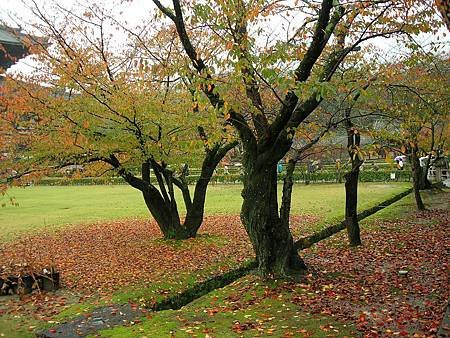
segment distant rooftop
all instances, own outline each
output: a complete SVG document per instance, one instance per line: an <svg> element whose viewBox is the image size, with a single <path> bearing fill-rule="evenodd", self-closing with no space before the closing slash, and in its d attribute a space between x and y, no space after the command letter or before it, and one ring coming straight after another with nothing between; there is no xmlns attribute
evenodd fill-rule
<svg viewBox="0 0 450 338"><path fill-rule="evenodd" d="M21 45L22 45L22 43L17 36L16 31L16 30L10 28L4 27L0 27L0 43L4 44Z"/></svg>
<svg viewBox="0 0 450 338"><path fill-rule="evenodd" d="M18 29L13 28L4 26L0 26L0 74L3 73L20 59L23 58L29 54L28 49L22 41L23 36Z"/></svg>

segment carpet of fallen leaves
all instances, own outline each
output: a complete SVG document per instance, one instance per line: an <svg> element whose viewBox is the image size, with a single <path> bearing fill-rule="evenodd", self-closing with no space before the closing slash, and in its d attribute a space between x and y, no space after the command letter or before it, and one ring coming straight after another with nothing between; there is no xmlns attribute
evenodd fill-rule
<svg viewBox="0 0 450 338"><path fill-rule="evenodd" d="M374 336L397 333L401 336L409 336L413 333L417 336L434 336L441 321L449 297L448 280L449 264L450 212L446 210L433 210L414 214L411 218L377 223L376 231L363 231L363 247L352 249L342 245L346 241L343 233L319 244L307 253L306 258L309 265L315 267L315 282L311 286L311 291L320 296L311 300L310 307L318 312L357 322L358 329ZM302 296L294 301L302 303Z"/></svg>
<svg viewBox="0 0 450 338"><path fill-rule="evenodd" d="M152 221L140 220L132 220L93 224L71 227L55 234L39 235L22 239L11 244L4 245L1 249L0 265L4 265L13 269L15 264L26 264L37 270L43 267L55 266L62 276L63 287L88 292L98 290L106 292L141 281L153 281L177 272L191 272L203 269L220 262L225 257L234 257L238 262L250 254L243 231L236 224L238 220L236 217L223 217L219 218L206 218L203 233L214 234L210 237L203 236L178 243L174 241L163 241L158 228ZM226 229L234 229L227 234L228 240L222 241L216 236L226 233Z"/></svg>
<svg viewBox="0 0 450 338"><path fill-rule="evenodd" d="M435 337L449 299L448 278L449 266L450 210L434 210L414 214L410 220L378 221L372 224L373 230L363 232L363 247L351 248L345 245L346 237L343 232L326 240L303 252L303 256L310 269L302 282L278 282L275 287L267 284L263 293L259 294L253 290L257 280L245 283L237 283L235 292L226 298L222 306L212 308L216 312L231 312L261 303L267 299L283 300L285 307L298 306L298 311L319 315L328 315L341 322L354 324L359 336L370 337L400 336L411 337ZM236 332L259 329L265 320L255 322L237 323L234 328ZM333 336L339 336L335 327L323 326L322 331L328 331ZM249 293L253 296L244 299L239 295ZM399 270L407 274L402 275Z"/></svg>
<svg viewBox="0 0 450 338"><path fill-rule="evenodd" d="M40 271L44 268L55 267L60 273L63 288L76 292L82 299L97 295L106 296L127 286L138 285L165 284L179 280L181 275L195 275L197 282L225 272L236 267L246 259L253 257L252 249L247 236L238 216L213 216L205 218L199 237L180 242L162 240L160 231L154 221L146 220L131 220L81 225L67 228L51 234L40 234L23 238L15 242L0 246L0 265L5 275L18 273L22 270ZM68 300L66 296L49 293L45 295L34 293L19 300L15 297L9 299L6 312L25 313L25 303L33 306L26 311L39 319L47 319L61 311ZM300 228L306 229L318 219L313 216L293 217L294 230L300 232ZM0 308L0 314L6 310Z"/></svg>
<svg viewBox="0 0 450 338"><path fill-rule="evenodd" d="M306 250L302 254L310 269L304 281L279 283L276 287L268 287L262 295L254 292L254 299L239 300L244 291L236 287L236 300L232 294L224 304L214 308L214 312L226 311L237 306L242 308L271 297L276 298L281 294L288 294L289 302L298 307L299 311L315 314L329 315L339 321L355 324L360 333L368 337L375 337L391 335L422 337L434 336L440 323L449 295L448 286L449 210L435 210L412 214L411 218L392 221L374 221L370 231L363 231L363 247L349 248L345 243L345 233L341 233ZM135 220L87 225L72 227L53 234L34 236L0 247L0 265L10 266L16 263L26 263L36 268L53 265L62 273L63 287L79 292L87 297L94 292L110 293L121 287L143 283L157 283L184 273L195 274L202 270L217 266L208 274L217 274L230 269L252 255L252 250L238 216L215 216L206 218L201 234L198 238L185 241L181 244L160 240L160 234L155 224L149 221ZM25 297L21 300L10 300L10 312L19 312L24 304L32 302L36 311L42 310L43 304L54 304L47 316L57 313L55 306L63 306L66 298L46 294ZM305 233L317 219L313 217L297 218L293 222L298 233ZM401 269L407 274L398 274Z"/></svg>
<svg viewBox="0 0 450 338"><path fill-rule="evenodd" d="M0 265L13 272L24 266L36 271L53 266L61 273L63 285L68 288L83 291L99 290L106 292L141 281L151 281L182 272L192 273L221 263L226 259L232 259L233 266L253 255L247 236L238 216L206 216L198 237L180 242L162 240L160 231L154 221L138 220L130 220L77 226L62 230L55 234L42 234L24 238L13 243L0 246ZM297 232L302 228L306 228L317 219L312 216L291 218ZM229 269L228 263L223 269Z"/></svg>

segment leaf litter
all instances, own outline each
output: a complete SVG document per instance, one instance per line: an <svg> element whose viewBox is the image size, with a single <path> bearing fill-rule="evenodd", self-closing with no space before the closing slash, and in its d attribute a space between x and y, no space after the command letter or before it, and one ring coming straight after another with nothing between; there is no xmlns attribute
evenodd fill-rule
<svg viewBox="0 0 450 338"><path fill-rule="evenodd" d="M367 337L392 336L430 337L435 335L448 299L448 264L449 210L434 210L414 214L411 218L385 221L375 220L370 231L363 230L363 247L348 248L345 233L340 233L301 253L310 268L305 280L298 282L277 282L275 286L266 284L263 293L253 292L249 299L241 299L240 295L250 291L255 284L262 283L256 277L248 279L250 284L234 282L235 293L229 295L225 302L203 310L213 317L216 313L241 310L270 298L281 299L291 308L296 306L299 313L330 316L341 322L353 324L360 333ZM231 269L253 255L251 247L238 216L207 216L199 238L178 242L158 240L160 233L152 221L130 220L70 227L57 233L29 237L1 246L0 265L11 266L15 263L26 263L34 267L54 266L61 272L63 286L84 300L97 294L110 295L116 290L127 286L160 283L183 273L192 274L202 278L200 271L212 266L217 266L209 274L219 274ZM10 298L5 306L0 307L0 313L25 314L49 321L71 301L67 293L61 294L57 292ZM294 219L299 234L311 233L311 226L316 218ZM258 321L235 322L231 329L235 331L258 330ZM320 330L334 332L332 325L323 325ZM286 336L303 331L286 330ZM268 316L263 321L273 318ZM408 273L399 274L401 270Z"/></svg>

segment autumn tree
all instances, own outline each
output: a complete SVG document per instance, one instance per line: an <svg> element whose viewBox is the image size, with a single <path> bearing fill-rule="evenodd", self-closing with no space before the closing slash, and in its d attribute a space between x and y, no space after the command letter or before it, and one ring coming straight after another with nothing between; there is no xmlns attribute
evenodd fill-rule
<svg viewBox="0 0 450 338"><path fill-rule="evenodd" d="M382 128L374 129L373 134L380 143L408 157L411 163L414 192L417 207L420 211L426 209L420 194L421 189L429 188L427 177L428 170L432 162L434 156L445 152L445 148L448 136L448 105L450 101L449 80L449 65L445 57L414 50L408 57L398 63L386 65L383 82L377 89L374 98L377 105L377 109L381 109L390 115L390 122L382 124ZM427 157L426 165L421 167L419 158L422 154Z"/></svg>
<svg viewBox="0 0 450 338"><path fill-rule="evenodd" d="M374 73L375 65L368 66L359 60L359 65L348 62L342 65L332 82L337 82L332 97L325 98L320 106L310 117L316 115L325 121L314 121L314 137L305 137L312 132L308 130L305 136L304 128L312 122L310 118L306 119L303 127L297 129L297 133L303 135L308 141L303 141L301 147L293 146L290 152L288 162L286 166L286 175L283 186L283 195L281 211L282 219L286 219L285 210L289 211L290 200L293 182L292 177L296 162L313 154L315 146L324 136L330 141L335 143L344 133L347 140L346 147L349 157L347 162L339 163L340 169L345 172L345 221L349 244L353 246L361 245L360 229L357 216L358 188L360 168L364 162L365 152L361 143L361 136L372 122L383 115L378 112L365 109L364 105L356 105L363 94L365 101L371 97L366 97L366 90L374 79L366 80L362 74L369 75ZM329 151L333 151L333 146L328 145ZM352 56L353 61L358 59L357 56Z"/></svg>
<svg viewBox="0 0 450 338"><path fill-rule="evenodd" d="M8 130L8 140L1 146L7 155L1 164L2 177L20 184L68 167L83 168L86 174L103 175L112 169L130 185L140 191L149 210L166 238L181 239L195 237L203 219L206 190L216 167L227 152L237 144L231 133L224 133L227 128L215 115L212 109L198 102L189 79L181 74L175 82L171 77L171 71L162 65L176 50L168 32L160 32L150 38L144 49L139 39L129 35L130 45L119 49L114 44L114 36L107 32L113 28L121 29L105 10L95 5L85 8L83 12L69 11L57 4L55 17L51 16L35 2L31 1L31 9L36 19L34 30L47 37L51 45L34 46L40 68L35 72L8 80L3 88L1 129ZM188 165L201 167L193 193L189 190ZM180 216L174 189L180 189L186 211L185 219Z"/></svg>
<svg viewBox="0 0 450 338"><path fill-rule="evenodd" d="M369 81L361 87L355 90L349 97L349 101L344 109L345 126L347 137L347 147L349 158L350 168L344 176L345 178L345 220L349 244L352 246L356 246L361 245L360 227L359 226L357 213L358 187L360 169L364 161L364 153L361 144L361 129L355 125L355 116L352 114L355 104L361 96L361 91L365 90L369 87L370 83Z"/></svg>
<svg viewBox="0 0 450 338"><path fill-rule="evenodd" d="M289 151L296 129L322 102L321 88L325 87L344 59L361 45L372 38L405 33L413 34L432 29L435 13L421 1L350 1L342 2L334 0L299 2L259 1L244 1L184 2L173 0L169 7L157 0L152 0L160 11L175 27L186 57L190 60L190 69L195 75L199 89L217 112L238 131L243 147L244 187L242 192L243 200L241 219L251 240L257 259L259 272L263 275L286 275L291 271L306 268L304 263L294 248L292 235L287 224L280 219L277 196L276 164ZM264 101L264 93L268 93L279 101L277 110L268 109ZM211 58L210 43L217 47L220 43L221 51ZM246 97L246 105L235 104L237 94ZM344 31L338 42L335 35ZM277 30L272 23L278 21Z"/></svg>

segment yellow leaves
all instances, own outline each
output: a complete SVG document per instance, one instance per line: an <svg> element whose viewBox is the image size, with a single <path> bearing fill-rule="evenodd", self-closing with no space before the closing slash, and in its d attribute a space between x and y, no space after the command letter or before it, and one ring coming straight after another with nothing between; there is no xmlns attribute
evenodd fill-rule
<svg viewBox="0 0 450 338"><path fill-rule="evenodd" d="M247 21L251 21L257 17L259 17L258 16L260 12L260 7L258 6L254 6L253 8L249 10L246 17ZM269 13L269 12L268 10L265 15L266 17Z"/></svg>
<svg viewBox="0 0 450 338"><path fill-rule="evenodd" d="M85 11L83 14L84 17L90 19L93 17L93 13L90 11Z"/></svg>

